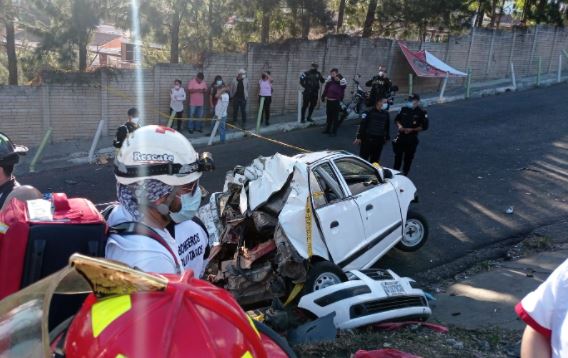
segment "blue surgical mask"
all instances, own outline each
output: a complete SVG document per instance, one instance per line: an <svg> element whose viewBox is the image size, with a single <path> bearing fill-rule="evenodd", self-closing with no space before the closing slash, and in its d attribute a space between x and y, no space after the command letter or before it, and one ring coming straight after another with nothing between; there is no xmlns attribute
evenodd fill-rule
<svg viewBox="0 0 568 358"><path fill-rule="evenodd" d="M384 110L387 110L388 108L388 104L386 103L385 102L382 106L383 111Z"/></svg>
<svg viewBox="0 0 568 358"><path fill-rule="evenodd" d="M217 80L216 82L216 86L217 85L219 86L223 84L223 81L221 80Z"/></svg>
<svg viewBox="0 0 568 358"><path fill-rule="evenodd" d="M196 215L201 203L202 192L199 185L193 194L189 193L181 195L181 208L179 212L170 212L170 217L174 222L179 223L190 220Z"/></svg>

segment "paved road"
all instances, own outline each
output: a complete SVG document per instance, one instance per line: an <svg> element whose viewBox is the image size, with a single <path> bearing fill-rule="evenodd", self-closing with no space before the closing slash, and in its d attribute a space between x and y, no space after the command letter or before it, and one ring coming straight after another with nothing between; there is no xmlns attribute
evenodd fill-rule
<svg viewBox="0 0 568 358"><path fill-rule="evenodd" d="M431 121L430 130L422 134L415 165L410 175L418 187L421 203L416 207L430 219L431 240L417 253L402 253L394 250L379 262L380 266L392 268L403 274L411 274L455 259L475 249L509 237L523 233L568 214L568 122L567 111L568 85L564 84L547 88L432 106L429 110ZM35 185L43 191L64 191L72 195L83 195L98 203L114 199L114 182L111 167L80 166L63 170L54 170L21 177L21 181ZM238 164L247 164L258 155L270 155L277 151L286 154L296 154L292 150L253 138L211 147L218 169L216 173L205 175L202 182L211 192L222 188L225 172ZM313 128L275 135L274 138L312 150L335 149L358 150L352 143L356 127L350 124L343 127L338 137L330 138L320 133L322 128ZM389 144L383 154L383 165L392 165L392 151ZM514 214L509 215L504 212L510 206L514 206Z"/></svg>

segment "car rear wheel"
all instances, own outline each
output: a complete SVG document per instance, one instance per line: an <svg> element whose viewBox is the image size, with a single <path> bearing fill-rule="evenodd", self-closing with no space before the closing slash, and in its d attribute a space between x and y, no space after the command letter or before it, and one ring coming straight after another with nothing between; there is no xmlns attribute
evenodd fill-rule
<svg viewBox="0 0 568 358"><path fill-rule="evenodd" d="M412 252L417 250L425 244L429 234L429 228L428 223L424 216L411 210L408 213L406 223L404 228L403 237L396 247L401 250L407 252Z"/></svg>
<svg viewBox="0 0 568 358"><path fill-rule="evenodd" d="M307 279L304 285L303 295L343 282L347 281L347 277L340 267L328 261L321 261L323 262L318 262L312 265L308 273Z"/></svg>

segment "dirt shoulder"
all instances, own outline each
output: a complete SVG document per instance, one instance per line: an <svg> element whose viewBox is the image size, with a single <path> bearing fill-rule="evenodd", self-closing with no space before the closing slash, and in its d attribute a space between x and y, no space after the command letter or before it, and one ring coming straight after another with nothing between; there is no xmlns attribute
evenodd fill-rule
<svg viewBox="0 0 568 358"><path fill-rule="evenodd" d="M337 341L295 347L300 357L349 357L359 349L370 350L393 348L423 357L518 357L524 323L514 314L514 306L528 293L536 288L561 263L568 257L568 217L557 223L539 228L524 236L506 240L508 247L502 242L495 246L473 252L455 262L421 273L416 279L436 300L431 303L433 314L429 322L444 325L450 330L446 333L439 333L428 328L416 325L411 325L395 331L381 331L374 327L368 327L350 332L342 332Z"/></svg>

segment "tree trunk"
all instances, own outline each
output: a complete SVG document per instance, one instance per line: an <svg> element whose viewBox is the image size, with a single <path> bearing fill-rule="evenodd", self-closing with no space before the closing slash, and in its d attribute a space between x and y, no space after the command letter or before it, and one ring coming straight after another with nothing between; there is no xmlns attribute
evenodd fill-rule
<svg viewBox="0 0 568 358"><path fill-rule="evenodd" d="M302 20L302 38L304 39L308 39L310 31L311 26L310 22L310 18L309 14L306 9L303 9Z"/></svg>
<svg viewBox="0 0 568 358"><path fill-rule="evenodd" d="M292 7L291 11L292 19L292 20L290 24L290 34L292 38L296 38L298 34L298 28L296 25L298 17L299 10L298 7Z"/></svg>
<svg viewBox="0 0 568 358"><path fill-rule="evenodd" d="M209 28L208 39L208 51L212 51L213 49L213 31L212 27L213 21L213 0L209 0L208 17Z"/></svg>
<svg viewBox="0 0 568 358"><path fill-rule="evenodd" d="M531 0L525 0L524 6L523 9L522 19L521 21L525 26L529 18L531 12L531 8L533 1Z"/></svg>
<svg viewBox="0 0 568 358"><path fill-rule="evenodd" d="M339 8L338 12L338 16L337 27L336 32L339 33L343 25L345 9L346 5L346 0L340 0Z"/></svg>
<svg viewBox="0 0 568 358"><path fill-rule="evenodd" d="M269 9L263 9L262 17L261 32L261 43L265 44L269 42L270 26L271 14Z"/></svg>
<svg viewBox="0 0 568 358"><path fill-rule="evenodd" d="M9 85L18 85L18 77L17 60L15 42L15 34L14 23L11 19L6 22L6 46L8 61L9 81Z"/></svg>
<svg viewBox="0 0 568 358"><path fill-rule="evenodd" d="M378 0L370 0L370 2L367 11L366 17L363 28L362 37L370 37L372 33L372 27L375 19L375 15L378 3Z"/></svg>
<svg viewBox="0 0 568 358"><path fill-rule="evenodd" d="M79 48L79 71L81 72L85 72L87 68L87 52L88 40L89 36L84 36L80 39L78 44Z"/></svg>
<svg viewBox="0 0 568 358"><path fill-rule="evenodd" d="M505 0L502 0L499 9L499 13L497 17L496 28L497 29L499 29L503 14L504 10L504 6Z"/></svg>
<svg viewBox="0 0 568 358"><path fill-rule="evenodd" d="M498 1L496 0L492 0L491 5L491 14L489 27L494 28L496 23L497 13Z"/></svg>
<svg viewBox="0 0 568 358"><path fill-rule="evenodd" d="M474 26L479 28L482 27L483 23L484 13L484 1L482 0L480 0L476 16L476 20Z"/></svg>

